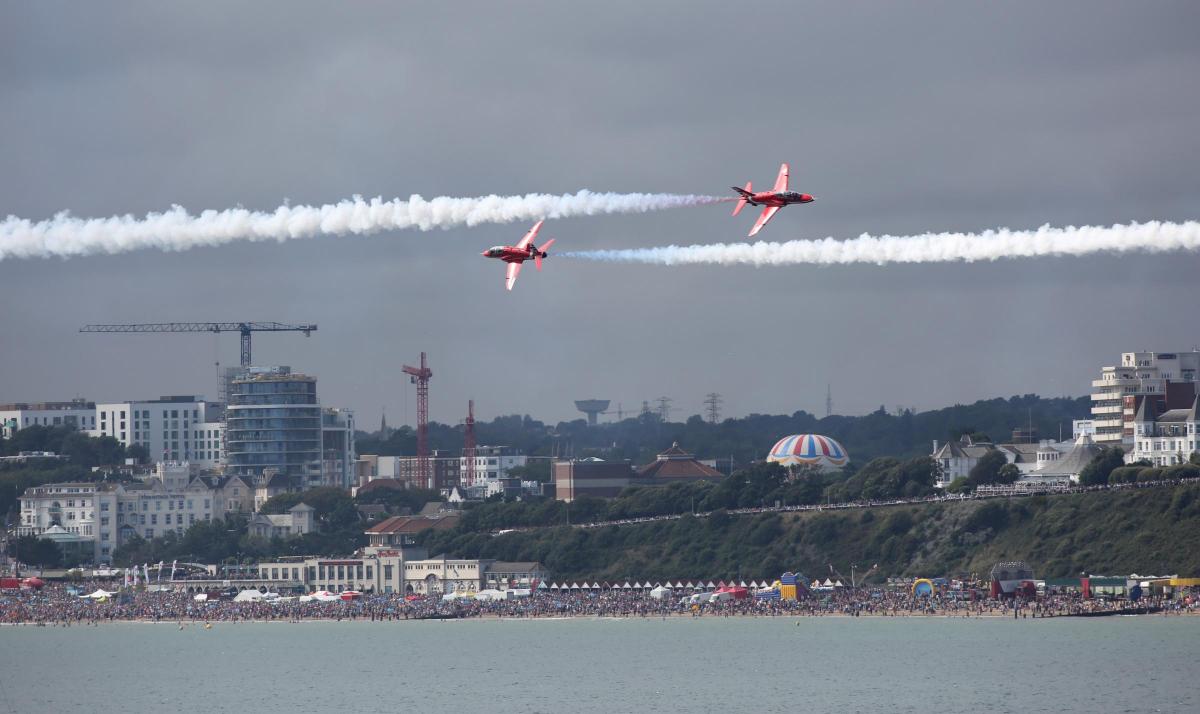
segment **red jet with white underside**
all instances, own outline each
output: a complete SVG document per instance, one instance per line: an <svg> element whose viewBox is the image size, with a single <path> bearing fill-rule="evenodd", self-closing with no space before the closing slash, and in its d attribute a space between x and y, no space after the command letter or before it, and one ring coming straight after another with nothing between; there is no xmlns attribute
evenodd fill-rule
<svg viewBox="0 0 1200 714"><path fill-rule="evenodd" d="M503 260L507 263L506 280L506 289L511 291L524 262L531 259L535 261L536 269L541 271L542 259L548 257L547 249L554 243L555 239L551 239L545 242L540 249L532 243L544 221L539 221L529 231L516 246L495 246L481 253L485 257Z"/></svg>
<svg viewBox="0 0 1200 714"><path fill-rule="evenodd" d="M744 188L731 187L741 195L731 215L737 216L746 204L757 206L761 205L765 207L749 233L748 237L753 237L767 224L779 209L787 205L810 203L815 200L811 195L788 190L789 167L787 163L782 163L773 190L756 193L752 192L752 183L748 181Z"/></svg>

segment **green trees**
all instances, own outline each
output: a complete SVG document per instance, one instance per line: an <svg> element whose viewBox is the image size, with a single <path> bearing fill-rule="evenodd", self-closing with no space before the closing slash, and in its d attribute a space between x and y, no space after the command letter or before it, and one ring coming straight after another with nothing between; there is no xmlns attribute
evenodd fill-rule
<svg viewBox="0 0 1200 714"><path fill-rule="evenodd" d="M972 425L968 431L978 436L1008 434L1014 426L1031 425L1045 434L1054 433L1060 423L1089 415L1089 398L1044 398L1029 394L988 400L918 413L907 410L892 413L884 409L862 416L834 416L820 418L803 411L780 415L753 414L715 424L689 417L682 422L663 422L656 414L590 426L582 419L552 425L524 416L513 415L475 424L478 443L513 446L530 455L551 455L556 443L571 443L579 456L598 455L608 459L629 459L637 463L647 463L674 441L702 459L718 459L721 464L731 457L740 464L759 460L782 435L816 432L837 439L861 465L878 456L910 457L927 454L933 440L944 440L948 433L961 434L963 425ZM357 437L358 453L392 455L415 453L415 434L406 426L391 432L387 441L361 431ZM430 423L430 448L458 450L463 444L462 426ZM545 475L540 465L530 465L530 477L540 481Z"/></svg>
<svg viewBox="0 0 1200 714"><path fill-rule="evenodd" d="M977 487L981 485L993 485L999 483L1000 471L1008 462L1004 454L998 450L990 450L980 458L968 474L968 484L972 487Z"/></svg>
<svg viewBox="0 0 1200 714"><path fill-rule="evenodd" d="M57 544L50 540L38 538L34 536L23 536L10 540L8 544L8 555L26 564L47 568L57 568L63 564L63 553Z"/></svg>
<svg viewBox="0 0 1200 714"><path fill-rule="evenodd" d="M1113 470L1124 465L1124 450L1118 446L1105 447L1094 457L1092 461L1083 468L1079 475L1080 484L1086 486L1107 484Z"/></svg>
<svg viewBox="0 0 1200 714"><path fill-rule="evenodd" d="M937 466L933 459L926 457L918 457L906 460L889 457L883 457L871 460L843 483L832 485L825 490L826 500L836 502L863 500L877 500L928 495L933 492Z"/></svg>

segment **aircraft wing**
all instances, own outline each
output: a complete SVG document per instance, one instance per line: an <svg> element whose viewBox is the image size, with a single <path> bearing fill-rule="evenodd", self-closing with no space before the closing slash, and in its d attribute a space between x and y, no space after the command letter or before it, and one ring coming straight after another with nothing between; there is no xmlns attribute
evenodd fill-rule
<svg viewBox="0 0 1200 714"><path fill-rule="evenodd" d="M788 190L789 168L787 163L782 163L773 189L775 192L779 192Z"/></svg>
<svg viewBox="0 0 1200 714"><path fill-rule="evenodd" d="M516 248L523 250L527 249L534 240L544 221L538 221L522 239L516 246Z"/></svg>
<svg viewBox="0 0 1200 714"><path fill-rule="evenodd" d="M511 262L507 264L506 279L506 289L511 291L522 267L523 263L519 262Z"/></svg>
<svg viewBox="0 0 1200 714"><path fill-rule="evenodd" d="M750 232L748 237L753 237L763 228L780 209L780 206L766 206Z"/></svg>

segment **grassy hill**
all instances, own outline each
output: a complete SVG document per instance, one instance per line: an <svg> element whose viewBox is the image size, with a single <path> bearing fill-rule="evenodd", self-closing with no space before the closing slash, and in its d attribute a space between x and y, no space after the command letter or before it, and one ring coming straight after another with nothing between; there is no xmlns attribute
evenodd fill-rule
<svg viewBox="0 0 1200 714"><path fill-rule="evenodd" d="M718 511L708 518L685 517L678 520L587 530L561 527L498 536L453 531L427 534L430 549L467 557L542 561L558 579L582 578L605 580L774 577L788 569L816 576L828 573L830 563L848 576L850 563L858 563L860 572L878 562L877 579L888 576L932 576L961 573L985 574L997 560L1027 560L1039 577L1061 577L1086 572L1099 574L1160 573L1200 574L1200 548L1195 547L1196 534L1200 532L1200 484L1192 483L1169 488L892 507L816 513L734 516Z"/></svg>

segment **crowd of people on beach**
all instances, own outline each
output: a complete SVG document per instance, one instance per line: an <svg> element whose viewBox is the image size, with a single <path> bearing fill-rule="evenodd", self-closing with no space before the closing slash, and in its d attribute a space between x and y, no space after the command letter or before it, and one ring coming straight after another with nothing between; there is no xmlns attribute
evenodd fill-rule
<svg viewBox="0 0 1200 714"><path fill-rule="evenodd" d="M1200 613L1200 597L1189 594L1168 598L1160 596L1142 598L1137 604L1118 598L1084 598L1077 592L1050 593L1027 599L987 599L959 590L916 596L907 588L862 587L802 593L796 600L720 598L695 604L686 596L676 594L656 599L647 593L616 590L601 592L534 592L528 596L501 600L453 599L394 594L363 594L352 599L325 601L290 597L250 601L223 599L198 600L187 592L128 589L100 599L79 595L103 587L103 583L80 585L51 584L41 589L0 592L0 623L64 626L129 621L211 625L218 622L337 620L388 621L422 619L610 617L634 618L763 616L918 616L1034 618L1125 611L1136 605L1167 614Z"/></svg>

